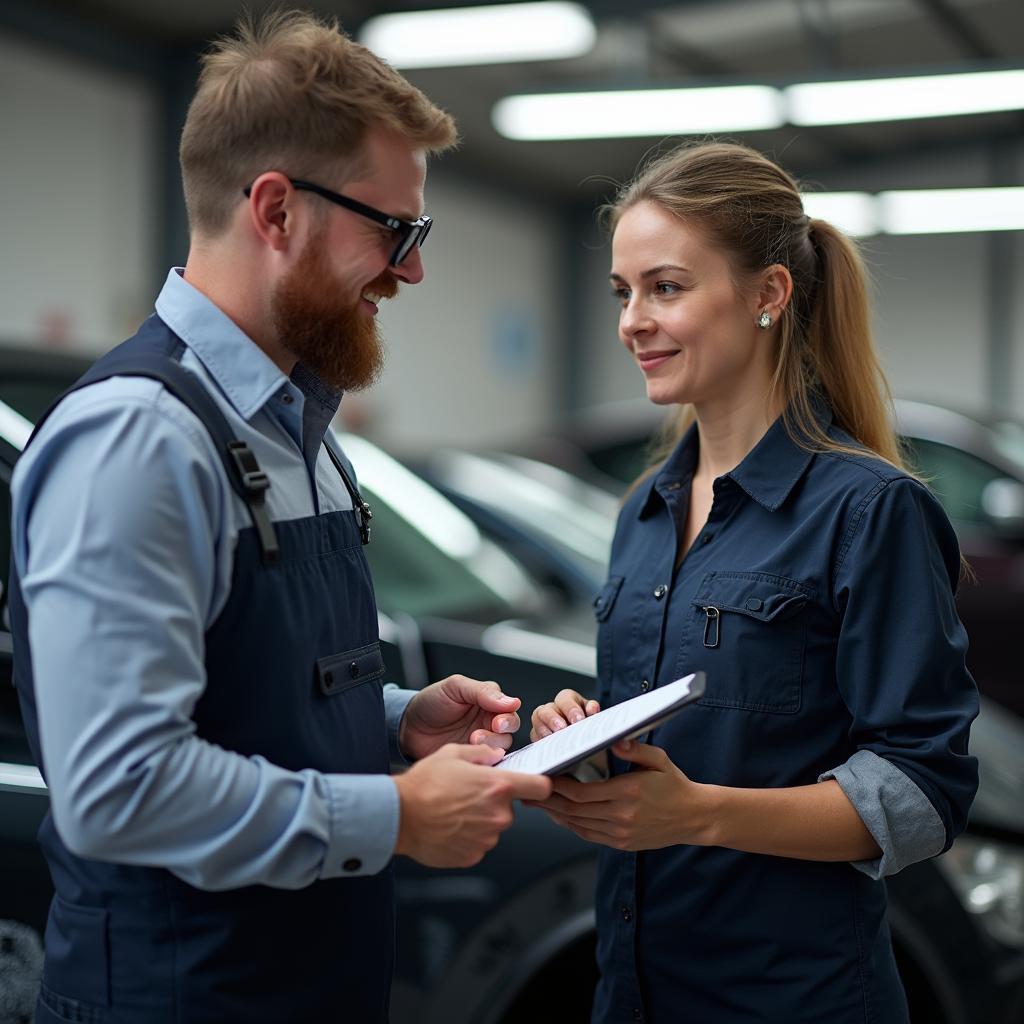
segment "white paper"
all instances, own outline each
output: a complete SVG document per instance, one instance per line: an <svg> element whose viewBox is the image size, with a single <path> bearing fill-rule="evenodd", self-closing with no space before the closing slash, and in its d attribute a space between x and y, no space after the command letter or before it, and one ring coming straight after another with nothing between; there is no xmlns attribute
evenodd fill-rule
<svg viewBox="0 0 1024 1024"><path fill-rule="evenodd" d="M690 675L608 708L509 754L494 767L501 769L534 774L545 774L563 766L570 766L617 741L645 731L648 723L653 722L689 694L694 675Z"/></svg>

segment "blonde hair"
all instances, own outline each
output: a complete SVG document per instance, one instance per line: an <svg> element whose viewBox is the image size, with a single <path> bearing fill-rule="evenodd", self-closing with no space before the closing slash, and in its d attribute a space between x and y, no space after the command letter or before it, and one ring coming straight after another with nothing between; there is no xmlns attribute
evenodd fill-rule
<svg viewBox="0 0 1024 1024"><path fill-rule="evenodd" d="M647 164L603 211L613 231L624 212L640 202L650 202L693 225L731 257L740 287L758 272L776 264L787 267L793 279L792 299L781 312L777 359L768 400L784 410L784 424L795 441L812 450L851 452L857 450L831 439L813 414L816 396L831 403L837 425L868 450L901 469L906 468L892 424L892 398L872 340L866 271L854 244L830 223L805 216L798 185L791 176L762 154L740 144L712 143L685 144ZM685 407L670 420L654 458L663 460L693 420L693 411Z"/></svg>
<svg viewBox="0 0 1024 1024"><path fill-rule="evenodd" d="M244 187L263 171L279 168L294 177L314 177L348 159L347 178L358 170L361 144L368 128L379 127L392 131L433 154L453 146L458 136L452 118L376 55L347 37L335 20L323 21L303 12L275 11L258 21L245 17L232 35L217 40L203 57L197 90L189 108L179 149L188 219L191 229L212 237L224 232Z"/></svg>

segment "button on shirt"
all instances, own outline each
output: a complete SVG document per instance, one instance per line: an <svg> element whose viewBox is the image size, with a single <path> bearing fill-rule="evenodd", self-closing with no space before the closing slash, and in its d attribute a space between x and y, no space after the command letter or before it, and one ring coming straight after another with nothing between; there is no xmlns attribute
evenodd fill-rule
<svg viewBox="0 0 1024 1024"><path fill-rule="evenodd" d="M977 785L977 761L967 753L968 730L978 708L977 690L965 666L966 637L953 603L960 562L956 538L938 503L923 485L869 454L811 453L792 439L779 419L737 468L715 481L709 518L677 570L674 555L684 529L699 440L693 427L655 476L632 492L620 515L607 582L596 604L600 694L605 705L633 697L648 679L658 686L698 669L707 673L706 695L649 736L695 782L736 787L789 787L836 779L882 850L881 858L852 865L791 860L715 848L680 846L634 854L601 849L598 885L599 959L602 970L594 1021L626 1020L642 1004L650 1021L671 1021L676 1006L691 1020L862 1021L865 1002L894 1007L884 1021L902 1021L902 1001L885 926L883 876L947 848L962 828ZM855 447L821 408L822 423L839 444Z"/></svg>
<svg viewBox="0 0 1024 1024"><path fill-rule="evenodd" d="M71 849L84 842L95 857L127 863L159 864L199 888L223 889L256 883L293 889L321 878L377 873L392 857L398 828L398 797L389 776L296 773L207 744L195 736L190 713L204 690L203 636L228 600L237 534L250 525L247 509L230 486L203 424L157 382L141 378L114 378L75 392L54 411L16 468L12 489L17 564L28 606L43 753L55 819ZM341 399L300 364L289 379L228 317L173 270L155 304L159 316L187 345L180 363L198 376L272 481L266 503L273 521L296 519L352 507L351 498L321 442ZM75 834L90 825L78 809L84 801L129 787L144 761L149 781L133 798L138 805L105 836ZM396 737L401 715L414 694L389 685L384 692L392 756L400 760ZM133 493L130 522L111 495Z"/></svg>

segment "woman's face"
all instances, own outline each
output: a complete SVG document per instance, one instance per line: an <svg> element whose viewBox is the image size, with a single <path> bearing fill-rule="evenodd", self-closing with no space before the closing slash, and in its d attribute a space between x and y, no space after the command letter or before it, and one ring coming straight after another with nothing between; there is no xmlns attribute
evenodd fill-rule
<svg viewBox="0 0 1024 1024"><path fill-rule="evenodd" d="M645 379L648 398L656 404L691 403L698 407L727 409L766 399L773 368L773 345L769 333L757 329L758 294L744 296L737 290L726 255L706 241L701 232L649 201L631 206L620 218L613 237L611 285L620 303L619 338L631 353Z"/></svg>

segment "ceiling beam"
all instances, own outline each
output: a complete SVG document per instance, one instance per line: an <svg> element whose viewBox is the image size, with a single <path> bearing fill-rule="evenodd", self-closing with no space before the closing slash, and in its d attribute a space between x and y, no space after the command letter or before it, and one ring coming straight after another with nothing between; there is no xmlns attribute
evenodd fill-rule
<svg viewBox="0 0 1024 1024"><path fill-rule="evenodd" d="M946 0L917 0L917 4L936 22L967 56L976 59L995 59L999 57L998 53L968 20L964 14L957 10Z"/></svg>

